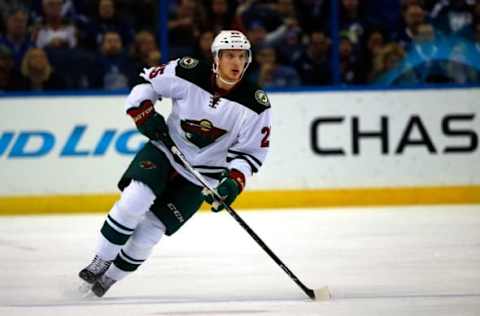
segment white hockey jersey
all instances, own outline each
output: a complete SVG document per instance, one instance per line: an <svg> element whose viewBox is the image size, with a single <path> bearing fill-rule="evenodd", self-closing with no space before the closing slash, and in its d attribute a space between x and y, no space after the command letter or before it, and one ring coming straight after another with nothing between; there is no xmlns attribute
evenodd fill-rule
<svg viewBox="0 0 480 316"><path fill-rule="evenodd" d="M201 173L205 176L211 186L217 185L220 173L227 169L236 169L240 171L247 177L258 171L265 159L269 148L269 141L271 126L271 113L269 100L264 91L257 86L244 80L231 91L222 96L214 91L211 66L189 57L185 57L164 65L146 70L144 76L149 83L137 85L131 92L126 101L126 110L137 106L147 98L154 103L161 97L172 98L172 111L167 120L170 135L177 146L191 164ZM158 146L166 155L177 172L193 183L201 185L182 165L176 162L167 148L163 144Z"/></svg>

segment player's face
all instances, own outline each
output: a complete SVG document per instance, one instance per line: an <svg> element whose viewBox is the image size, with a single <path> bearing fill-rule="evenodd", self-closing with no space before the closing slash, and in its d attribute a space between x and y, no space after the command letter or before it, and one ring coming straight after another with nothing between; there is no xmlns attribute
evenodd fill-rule
<svg viewBox="0 0 480 316"><path fill-rule="evenodd" d="M242 73L245 67L248 60L248 55L247 51L243 50L222 50L219 55L218 68L219 73L221 77L227 80L232 81L237 81L241 79Z"/></svg>

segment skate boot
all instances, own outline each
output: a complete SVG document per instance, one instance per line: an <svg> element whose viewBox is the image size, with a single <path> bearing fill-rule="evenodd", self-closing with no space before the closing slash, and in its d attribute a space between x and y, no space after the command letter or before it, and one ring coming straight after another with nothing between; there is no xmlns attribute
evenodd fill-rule
<svg viewBox="0 0 480 316"><path fill-rule="evenodd" d="M111 265L111 261L106 261L102 259L97 256L95 256L95 257L90 264L79 272L79 277L86 282L90 284L94 284L107 270L110 266Z"/></svg>
<svg viewBox="0 0 480 316"><path fill-rule="evenodd" d="M92 292L98 297L102 297L108 290L108 289L117 281L105 275L103 275L94 283L91 289Z"/></svg>

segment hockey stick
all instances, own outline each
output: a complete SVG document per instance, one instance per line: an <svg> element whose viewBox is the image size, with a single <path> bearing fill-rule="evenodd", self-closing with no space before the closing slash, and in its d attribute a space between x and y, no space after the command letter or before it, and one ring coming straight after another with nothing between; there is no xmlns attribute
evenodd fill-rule
<svg viewBox="0 0 480 316"><path fill-rule="evenodd" d="M216 201L223 205L228 213L238 222L266 253L274 260L277 265L281 267L286 274L295 282L310 299L319 301L330 299L331 295L327 287L313 290L309 288L302 282L298 278L262 240L235 211L234 209L225 203L220 195L212 188L201 174L194 168L190 164L186 159L183 153L172 143L167 142L171 153L179 159L185 167L206 189L212 193ZM154 143L158 143L154 141Z"/></svg>

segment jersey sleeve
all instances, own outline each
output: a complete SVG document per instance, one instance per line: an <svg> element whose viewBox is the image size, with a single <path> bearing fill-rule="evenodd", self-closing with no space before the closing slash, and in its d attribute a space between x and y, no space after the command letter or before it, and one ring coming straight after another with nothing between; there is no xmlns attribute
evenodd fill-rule
<svg viewBox="0 0 480 316"><path fill-rule="evenodd" d="M259 114L253 114L248 118L244 122L237 140L228 151L227 160L229 164L229 169L236 169L240 171L246 176L250 176L259 171L267 155L270 146L271 116L271 109L269 108Z"/></svg>
<svg viewBox="0 0 480 316"><path fill-rule="evenodd" d="M139 84L134 87L130 92L126 99L125 104L125 113L130 109L137 107L144 101L149 100L154 104L160 97L154 90L150 83L142 83L144 84Z"/></svg>
<svg viewBox="0 0 480 316"><path fill-rule="evenodd" d="M175 60L168 63L168 64L150 68L145 70L141 75L146 81L150 83L153 89L159 96L164 97L175 99L180 99L184 98L187 92L187 87L184 80L177 76L175 70L179 60Z"/></svg>
<svg viewBox="0 0 480 316"><path fill-rule="evenodd" d="M144 78L147 83L143 83L135 86L131 91L125 102L125 112L132 108L137 107L145 100L149 100L154 104L158 100L164 97L175 99L179 99L183 98L186 92L186 88L184 83L181 78L177 77L175 74L175 68L177 64L177 61L172 61L166 65L162 65L146 69L139 75Z"/></svg>

